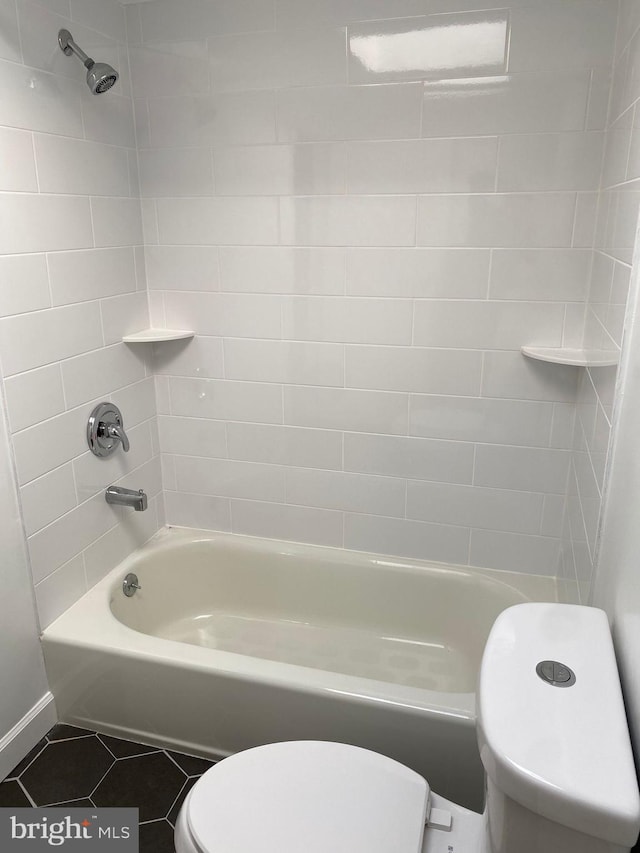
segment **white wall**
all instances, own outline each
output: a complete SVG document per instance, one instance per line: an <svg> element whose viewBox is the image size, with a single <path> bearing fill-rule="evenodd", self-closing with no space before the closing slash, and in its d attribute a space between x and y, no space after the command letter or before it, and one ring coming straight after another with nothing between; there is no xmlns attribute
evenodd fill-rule
<svg viewBox="0 0 640 853"><path fill-rule="evenodd" d="M155 531L161 521L156 498L161 488L156 431L154 390L146 352L121 344L121 334L148 326L134 124L129 84L124 11L119 4L70 0L1 2L0 67L0 360L21 504L40 621L43 628L107 570ZM131 452L106 462L91 455L86 444L86 422L93 405L106 397L121 406L131 441ZM122 75L116 92L94 97L84 82L85 72L78 59L65 57L56 43L59 28L68 27L85 51L116 66ZM149 511L141 514L107 506L102 491L112 481L146 489L151 498Z"/></svg>
<svg viewBox="0 0 640 853"><path fill-rule="evenodd" d="M640 59L640 0L625 0L620 6L599 205L594 258L588 299L584 341L586 346L620 351L640 202L640 82L633 70ZM599 535L606 485L607 456L610 445L616 388L617 367L607 367L581 371L564 537L563 558L560 576L564 580L566 596L588 604L591 600L594 567L598 561ZM613 495L622 484L617 481L611 487Z"/></svg>
<svg viewBox="0 0 640 853"><path fill-rule="evenodd" d="M170 522L482 566L552 574L556 573L578 377L576 370L526 361L518 352L521 344L568 345L580 338L591 257L617 5L604 0L513 2L487 14L467 11L487 4L453 0L217 2L160 0L127 7L151 308L155 323L196 329L194 343L158 346L156 364L167 517ZM471 45L493 45L482 58L457 45L435 52L450 34L469 33ZM417 59L406 61L417 41Z"/></svg>
<svg viewBox="0 0 640 853"><path fill-rule="evenodd" d="M0 480L3 484L0 494L0 541L2 545L2 557L0 563L0 676L2 683L0 694L0 780L8 773L27 750L44 734L55 718L54 706L46 704L48 689L38 637L38 630L33 593L12 467L10 462L9 439L2 405L0 413ZM37 705L45 703L40 716L34 711L35 720L30 727L28 718L30 713Z"/></svg>

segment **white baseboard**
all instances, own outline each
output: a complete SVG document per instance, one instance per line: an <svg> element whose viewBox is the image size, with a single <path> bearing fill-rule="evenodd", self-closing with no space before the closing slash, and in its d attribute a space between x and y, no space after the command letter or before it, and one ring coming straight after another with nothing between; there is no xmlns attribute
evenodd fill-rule
<svg viewBox="0 0 640 853"><path fill-rule="evenodd" d="M7 734L0 738L0 782L10 772L52 727L57 721L57 715L53 695L48 691Z"/></svg>

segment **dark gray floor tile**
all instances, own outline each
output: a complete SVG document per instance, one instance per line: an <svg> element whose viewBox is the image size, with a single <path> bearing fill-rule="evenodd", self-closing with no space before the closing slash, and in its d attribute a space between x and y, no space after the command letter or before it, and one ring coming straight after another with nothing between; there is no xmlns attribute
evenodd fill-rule
<svg viewBox="0 0 640 853"><path fill-rule="evenodd" d="M49 743L21 776L21 782L36 804L41 806L89 797L92 792L114 761L113 757L96 736Z"/></svg>
<svg viewBox="0 0 640 853"><path fill-rule="evenodd" d="M139 808L140 821L150 821L165 818L185 782L185 775L163 752L159 752L116 761L91 797L97 806L102 807L130 806Z"/></svg>

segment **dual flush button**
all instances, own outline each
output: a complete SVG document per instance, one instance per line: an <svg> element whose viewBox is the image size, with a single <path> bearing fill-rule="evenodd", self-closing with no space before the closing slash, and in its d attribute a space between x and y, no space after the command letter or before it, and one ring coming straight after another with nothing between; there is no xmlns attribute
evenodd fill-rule
<svg viewBox="0 0 640 853"><path fill-rule="evenodd" d="M567 666L557 661L545 660L537 664L536 671L539 677L544 681L553 686L560 687L570 687L575 683L576 679L575 673Z"/></svg>

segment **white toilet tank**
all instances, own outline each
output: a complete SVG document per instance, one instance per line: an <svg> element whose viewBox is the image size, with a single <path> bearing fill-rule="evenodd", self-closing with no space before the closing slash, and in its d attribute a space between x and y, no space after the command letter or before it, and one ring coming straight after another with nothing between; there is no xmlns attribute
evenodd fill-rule
<svg viewBox="0 0 640 853"><path fill-rule="evenodd" d="M634 846L640 826L640 798L614 651L606 614L594 608L560 604L532 603L513 606L498 616L488 639L482 662L478 692L478 736L481 758L487 775L486 828L485 848L494 853L621 853Z"/></svg>

